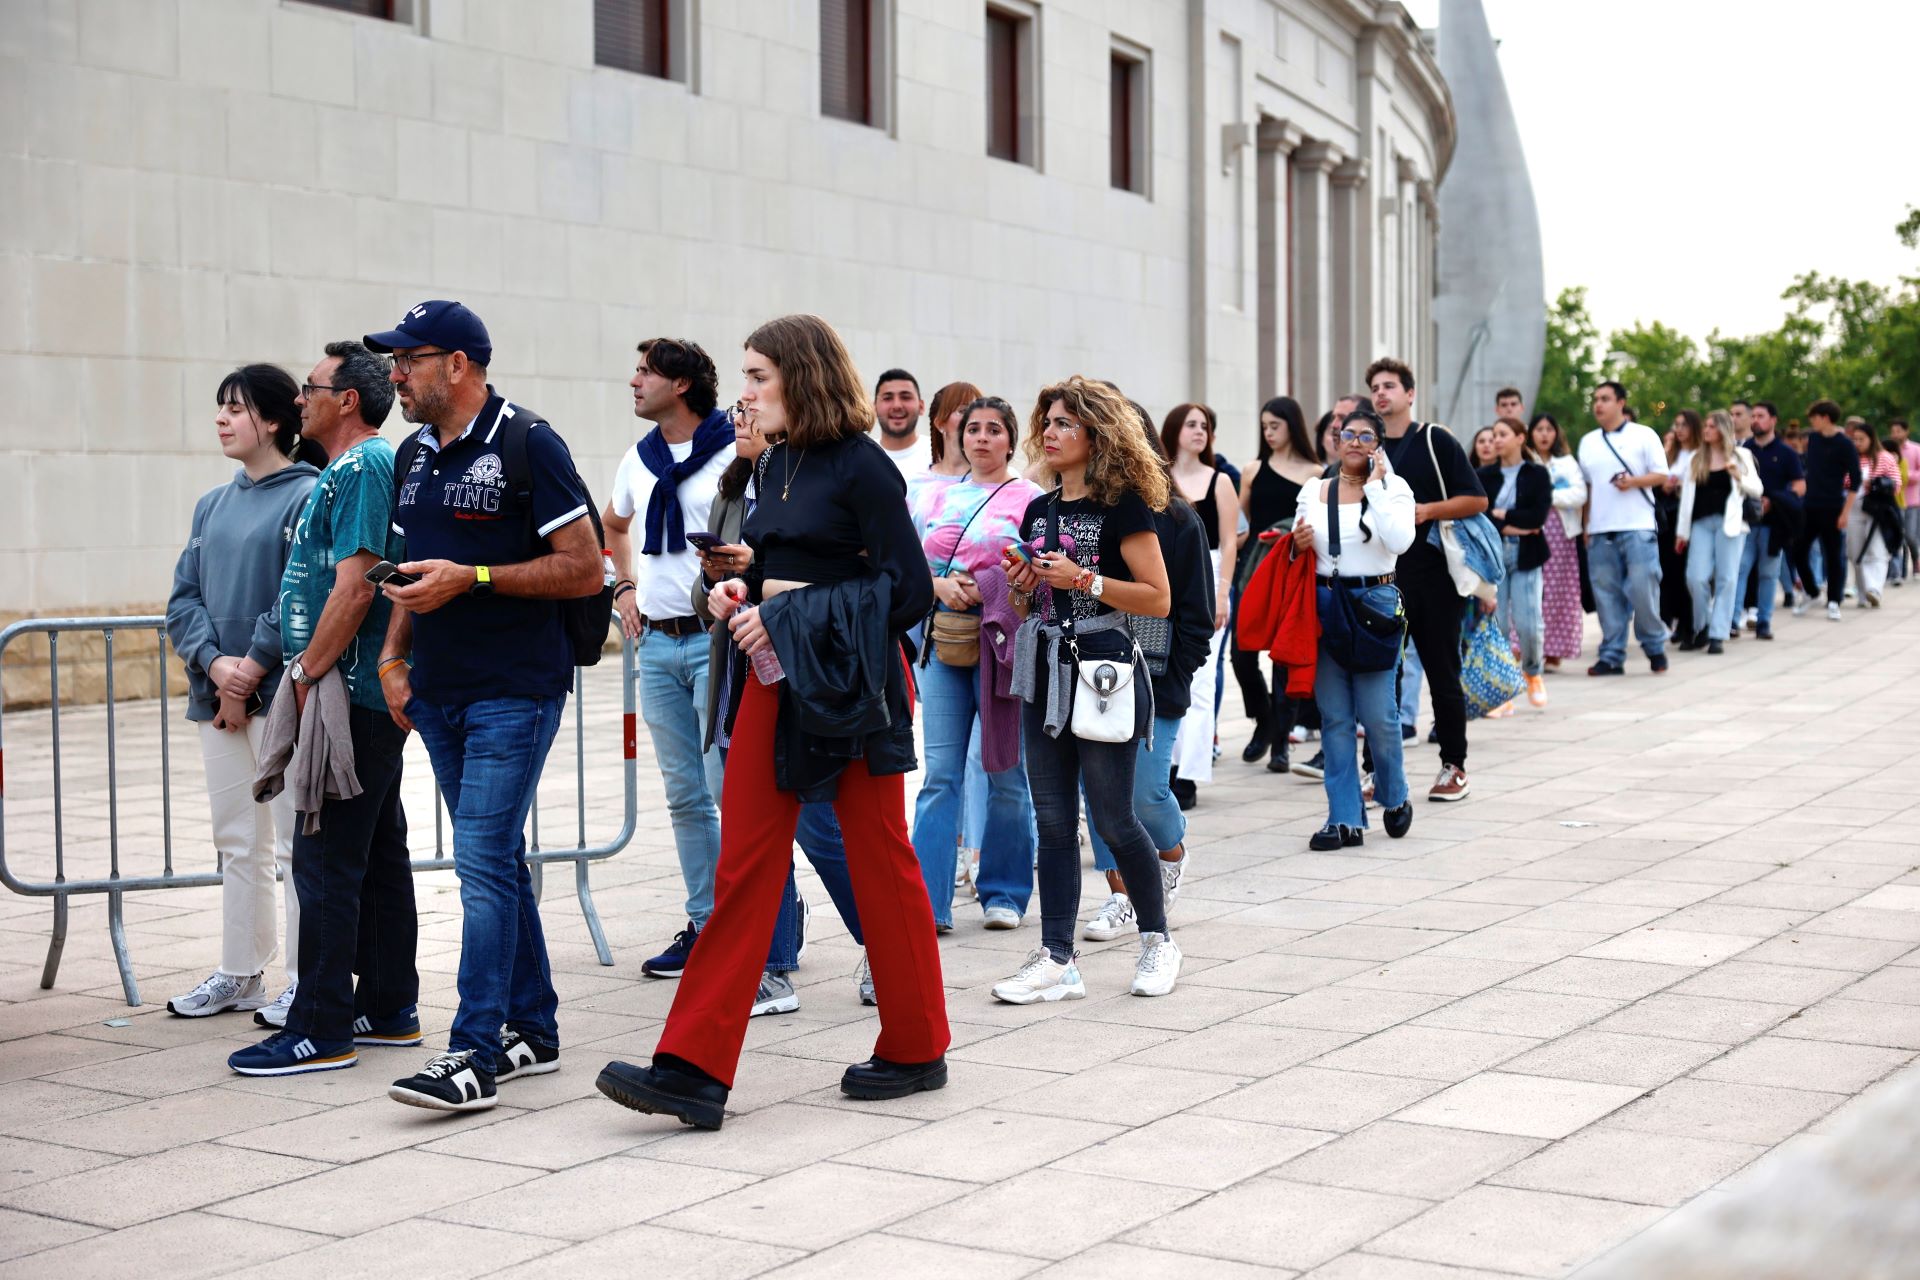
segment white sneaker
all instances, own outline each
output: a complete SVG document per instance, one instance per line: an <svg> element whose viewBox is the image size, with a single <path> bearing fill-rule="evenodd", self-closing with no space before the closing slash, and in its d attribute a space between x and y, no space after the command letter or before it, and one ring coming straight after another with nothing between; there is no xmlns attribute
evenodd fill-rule
<svg viewBox="0 0 1920 1280"><path fill-rule="evenodd" d="M799 943L795 957L796 966L803 961L808 948L811 918L811 907L802 895L798 900L800 911Z"/></svg>
<svg viewBox="0 0 1920 1280"><path fill-rule="evenodd" d="M1124 893L1115 892L1110 894L1109 898L1096 915L1083 926L1082 935L1084 939L1096 941L1108 941L1134 931L1137 927L1137 917L1129 897Z"/></svg>
<svg viewBox="0 0 1920 1280"><path fill-rule="evenodd" d="M1016 929L1021 925L1022 917L1014 909L1002 906L985 908L983 915L985 928L989 930L1009 930Z"/></svg>
<svg viewBox="0 0 1920 1280"><path fill-rule="evenodd" d="M1289 730L1289 744L1298 745L1308 740L1308 731L1297 725Z"/></svg>
<svg viewBox="0 0 1920 1280"><path fill-rule="evenodd" d="M1175 905L1192 855L1183 846L1181 859L1171 862L1159 858L1159 867L1162 883L1165 910L1171 911Z"/></svg>
<svg viewBox="0 0 1920 1280"><path fill-rule="evenodd" d="M254 1011L271 1003L261 974L244 977L227 974L217 970L188 994L168 1001L167 1007L170 1012L182 1017L204 1017L228 1011Z"/></svg>
<svg viewBox="0 0 1920 1280"><path fill-rule="evenodd" d="M1015 975L993 987L992 994L997 1000L1018 1005L1084 998L1087 991L1075 962L1071 960L1063 964L1054 960L1043 946L1035 950Z"/></svg>
<svg viewBox="0 0 1920 1280"><path fill-rule="evenodd" d="M863 947L855 976L857 994L861 1005L876 1006L877 1000L867 951Z"/></svg>
<svg viewBox="0 0 1920 1280"><path fill-rule="evenodd" d="M297 982L289 985L275 1001L255 1011L253 1019L256 1025L277 1029L283 1029L296 995Z"/></svg>
<svg viewBox="0 0 1920 1280"><path fill-rule="evenodd" d="M1792 615L1798 617L1803 616L1807 613L1811 603L1811 596L1796 596L1789 607Z"/></svg>
<svg viewBox="0 0 1920 1280"><path fill-rule="evenodd" d="M750 1017L796 1012L800 1007L800 1001L790 980L786 975L770 972L764 972L750 1011Z"/></svg>
<svg viewBox="0 0 1920 1280"><path fill-rule="evenodd" d="M1162 996L1173 992L1178 978L1183 955L1169 934L1144 931L1141 935L1142 949L1130 991L1137 996Z"/></svg>
<svg viewBox="0 0 1920 1280"><path fill-rule="evenodd" d="M1842 620L1842 612L1841 605L1837 602L1829 602L1827 606L1826 613L1828 620L1834 622L1838 622Z"/></svg>
<svg viewBox="0 0 1920 1280"><path fill-rule="evenodd" d="M978 900L977 877L980 854L978 849L971 849L961 846L958 851L954 884L956 900L963 891L967 896Z"/></svg>
<svg viewBox="0 0 1920 1280"><path fill-rule="evenodd" d="M1757 627L1758 619L1758 612L1757 608L1749 608L1744 611L1744 620L1745 629L1752 631Z"/></svg>

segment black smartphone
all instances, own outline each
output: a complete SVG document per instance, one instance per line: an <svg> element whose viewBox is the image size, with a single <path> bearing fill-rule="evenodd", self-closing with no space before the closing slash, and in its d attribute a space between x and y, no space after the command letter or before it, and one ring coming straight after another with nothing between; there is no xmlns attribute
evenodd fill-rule
<svg viewBox="0 0 1920 1280"><path fill-rule="evenodd" d="M709 553L717 546L727 545L724 539L710 532L690 532L685 535L685 541L703 553Z"/></svg>
<svg viewBox="0 0 1920 1280"><path fill-rule="evenodd" d="M389 583L399 586L413 585L421 580L417 575L403 573L392 563L382 559L365 573L365 580L377 586Z"/></svg>
<svg viewBox="0 0 1920 1280"><path fill-rule="evenodd" d="M257 716L265 710L265 699L263 693L257 690L248 697L245 706L245 712L249 718Z"/></svg>

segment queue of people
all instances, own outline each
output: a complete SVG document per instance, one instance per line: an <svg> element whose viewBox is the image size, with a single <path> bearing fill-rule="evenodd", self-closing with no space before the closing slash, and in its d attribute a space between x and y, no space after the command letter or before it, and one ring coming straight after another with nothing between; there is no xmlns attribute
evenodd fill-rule
<svg viewBox="0 0 1920 1280"><path fill-rule="evenodd" d="M1185 402L1156 422L1115 384L1076 375L1041 388L1029 410L960 380L923 399L915 376L892 367L869 390L830 324L807 314L769 320L743 344L738 401L723 409L715 360L685 337L641 341L629 385L644 431L620 459L602 510L552 425L493 389L488 329L465 305L437 299L410 309L395 328L328 345L304 384L270 365L239 368L217 388L216 432L238 474L197 506L168 611L169 633L189 672L225 886L222 954L208 979L168 1004L181 1017L250 1011L269 1035L228 1060L241 1075L289 1075L354 1067L362 1049L420 1044L417 923L400 792L405 735L418 730L450 814L463 913L457 1011L446 1048L388 1089L396 1102L451 1113L491 1108L505 1082L560 1069L559 1012L522 832L576 667L597 660L610 621L637 646L639 702L666 793L687 923L640 972L678 987L652 1057L602 1069L598 1089L626 1107L720 1128L749 1020L800 1009L794 981L812 916L793 873L796 842L860 951L854 987L880 1014L872 1055L843 1073L848 1096L893 1099L946 1084L949 1035L939 942L969 898L987 930L1022 929L1038 896L1038 944L990 995L1015 1006L1086 997L1075 942L1138 938L1131 994L1173 994L1184 962L1170 919L1191 866L1185 812L1215 772L1218 698L1230 665L1254 723L1243 762L1320 782L1328 818L1308 844L1326 852L1363 845L1374 807L1389 839L1405 837L1415 818L1405 755L1424 682L1440 759L1429 802L1469 796L1462 644L1481 612L1512 642L1532 707L1548 706L1544 675L1580 653L1585 599L1601 616L1598 675L1621 674L1630 623L1657 673L1666 669L1659 496L1671 491L1691 627L1678 646L1723 652L1752 574L1770 588L1789 544L1805 584L1817 549L1834 592L1851 561L1864 607L1908 561L1909 446L1817 403L1809 465L1774 440L1772 406L1709 414L1668 451L1632 419L1619 383L1595 390L1594 424L1574 452L1559 424L1503 390L1498 420L1469 439L1417 417L1415 371L1385 357L1309 431L1301 404L1277 395L1261 406L1258 456L1242 477L1221 456L1214 409ZM1108 897L1081 919L1083 814ZM396 400L413 429L394 446L379 433ZM284 937L284 987L269 974ZM905 779L923 776L910 814Z"/></svg>

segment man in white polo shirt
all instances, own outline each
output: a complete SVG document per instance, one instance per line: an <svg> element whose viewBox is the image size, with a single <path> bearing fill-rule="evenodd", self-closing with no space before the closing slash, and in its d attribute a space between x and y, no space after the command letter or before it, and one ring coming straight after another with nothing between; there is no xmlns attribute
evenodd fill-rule
<svg viewBox="0 0 1920 1280"><path fill-rule="evenodd" d="M718 748L703 753L709 646L704 624L692 611L692 591L701 571L698 556L684 535L706 531L720 476L735 456L733 426L717 403L717 370L698 343L661 337L641 342L632 387L635 416L657 424L621 459L603 521L616 573L615 606L624 634L637 640L641 706L662 775L686 892L687 925L660 954L642 963L644 975L678 979L711 910L720 842L718 807L722 775ZM633 555L635 522L639 523L639 556Z"/></svg>
<svg viewBox="0 0 1920 1280"><path fill-rule="evenodd" d="M1664 647L1668 634L1659 609L1661 578L1653 490L1665 481L1668 463L1657 433L1627 417L1625 388L1618 381L1601 382L1592 395L1592 411L1598 430L1588 432L1579 443L1578 458L1588 484L1586 523L1590 580L1602 630L1598 661L1588 671L1589 676L1623 675L1629 622L1656 675L1669 669Z"/></svg>

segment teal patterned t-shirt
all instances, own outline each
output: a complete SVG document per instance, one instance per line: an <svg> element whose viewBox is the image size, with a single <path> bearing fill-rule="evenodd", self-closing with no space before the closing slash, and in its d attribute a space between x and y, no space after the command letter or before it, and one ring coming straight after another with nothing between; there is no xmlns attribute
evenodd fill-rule
<svg viewBox="0 0 1920 1280"><path fill-rule="evenodd" d="M364 550L391 561L400 557L405 543L390 527L395 449L377 435L346 450L323 470L295 524L293 545L281 581L279 608L283 652L288 661L305 650L335 584L335 565ZM377 591L365 618L337 663L354 705L377 711L386 709L376 667L392 605Z"/></svg>

